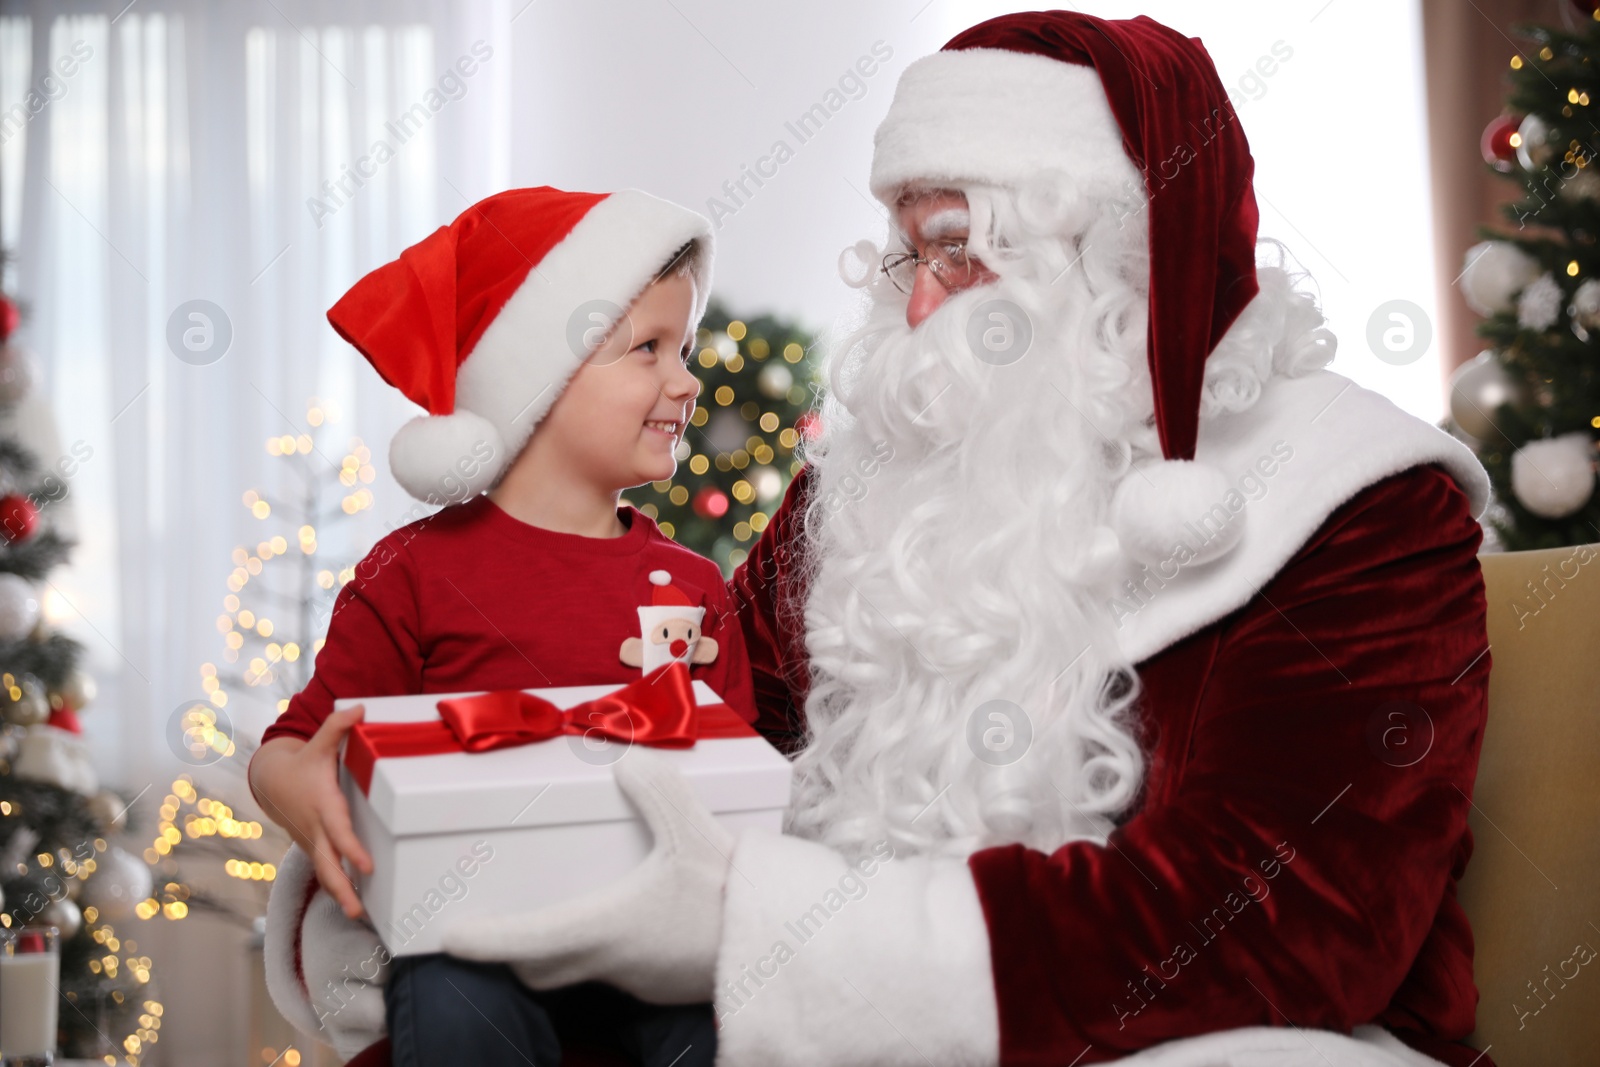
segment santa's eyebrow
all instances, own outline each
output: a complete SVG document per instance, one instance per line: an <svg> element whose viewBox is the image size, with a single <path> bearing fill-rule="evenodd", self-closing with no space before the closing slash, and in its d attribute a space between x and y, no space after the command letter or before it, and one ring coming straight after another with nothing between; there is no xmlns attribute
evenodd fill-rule
<svg viewBox="0 0 1600 1067"><path fill-rule="evenodd" d="M936 211L920 223L921 236L926 240L940 239L954 233L967 231L970 226L970 214L967 209L951 207Z"/></svg>

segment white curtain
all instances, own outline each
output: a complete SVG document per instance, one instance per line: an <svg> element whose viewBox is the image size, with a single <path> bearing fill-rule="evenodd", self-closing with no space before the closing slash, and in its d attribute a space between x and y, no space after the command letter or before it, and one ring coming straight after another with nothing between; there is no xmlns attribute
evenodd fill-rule
<svg viewBox="0 0 1600 1067"><path fill-rule="evenodd" d="M392 431L415 410L392 390L370 387L364 362L328 327L323 313L356 278L508 181L509 16L495 4L141 2L127 7L34 0L0 5L0 107L10 108L0 151L0 228L14 257L3 283L30 311L19 339L37 354L43 373L36 402L52 407L64 451L90 452L70 480L78 547L70 565L53 575L44 600L51 619L84 641L102 692L84 722L104 776L134 792L153 782L159 796L174 769L167 723L175 709L197 699L222 700L237 733L259 734L309 658L276 667L273 684L213 698L201 666L244 668L219 630L228 595L235 566L251 576L240 605L294 633L293 608L262 586L288 592L301 544L294 507L305 491L295 462L268 453L269 437L310 435L316 446L298 462L331 488L357 433L369 444L373 481L331 489L331 500L368 488L374 504L317 532L318 568L352 564L385 530L419 515L388 477L383 454ZM180 315L178 331L212 329L210 353L170 343L169 321L192 301L209 301L199 320ZM256 562L277 535L290 558ZM245 502L253 489L272 509L258 519ZM208 363L225 328L232 331L226 354ZM336 420L317 428L312 398Z"/></svg>

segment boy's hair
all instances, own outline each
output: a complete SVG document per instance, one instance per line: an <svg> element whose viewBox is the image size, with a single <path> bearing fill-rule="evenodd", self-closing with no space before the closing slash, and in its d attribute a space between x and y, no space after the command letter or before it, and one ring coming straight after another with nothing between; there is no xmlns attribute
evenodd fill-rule
<svg viewBox="0 0 1600 1067"><path fill-rule="evenodd" d="M653 281L659 281L670 276L687 276L692 278L698 271L704 259L706 253L704 244L700 240L692 239L678 248L654 277Z"/></svg>

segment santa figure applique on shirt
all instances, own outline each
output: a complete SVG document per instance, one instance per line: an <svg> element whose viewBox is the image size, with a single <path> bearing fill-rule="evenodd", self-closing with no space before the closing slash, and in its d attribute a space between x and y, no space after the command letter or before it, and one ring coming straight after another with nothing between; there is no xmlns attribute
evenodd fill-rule
<svg viewBox="0 0 1600 1067"><path fill-rule="evenodd" d="M694 665L714 663L718 653L718 641L701 633L706 608L694 605L683 591L673 584L669 571L658 569L650 572L649 579L652 585L651 603L637 607L641 636L625 639L620 650L620 659L624 664L642 668L644 674L675 660Z"/></svg>

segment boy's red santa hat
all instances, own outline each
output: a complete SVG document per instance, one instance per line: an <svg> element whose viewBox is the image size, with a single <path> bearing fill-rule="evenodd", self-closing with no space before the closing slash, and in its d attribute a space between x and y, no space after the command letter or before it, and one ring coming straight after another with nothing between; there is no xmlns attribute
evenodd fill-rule
<svg viewBox="0 0 1600 1067"><path fill-rule="evenodd" d="M414 497L432 503L460 502L491 487L511 464L570 377L604 335L604 330L656 277L676 251L693 240L705 246L696 264L696 320L703 314L709 291L712 235L709 221L695 212L633 189L603 195L539 187L510 190L490 196L357 282L327 313L332 326L367 358L384 379L428 412L404 424L390 444L390 465L396 480Z"/></svg>
<svg viewBox="0 0 1600 1067"><path fill-rule="evenodd" d="M1139 558L1166 559L1182 536L1183 523L1219 503L1229 486L1223 473L1194 460L1205 359L1258 290L1254 255L1258 217L1252 186L1253 160L1230 101L1204 45L1146 17L1113 21L1062 10L1001 16L963 31L936 53L908 65L875 140L871 190L892 209L905 188L955 188L974 183L1018 188L1047 171L1060 171L1090 196L1143 189L1148 206L1150 260L1148 358L1164 462L1148 465L1124 480L1113 501L1112 520L1124 548ZM1195 559L1215 558L1238 542L1242 512Z"/></svg>

